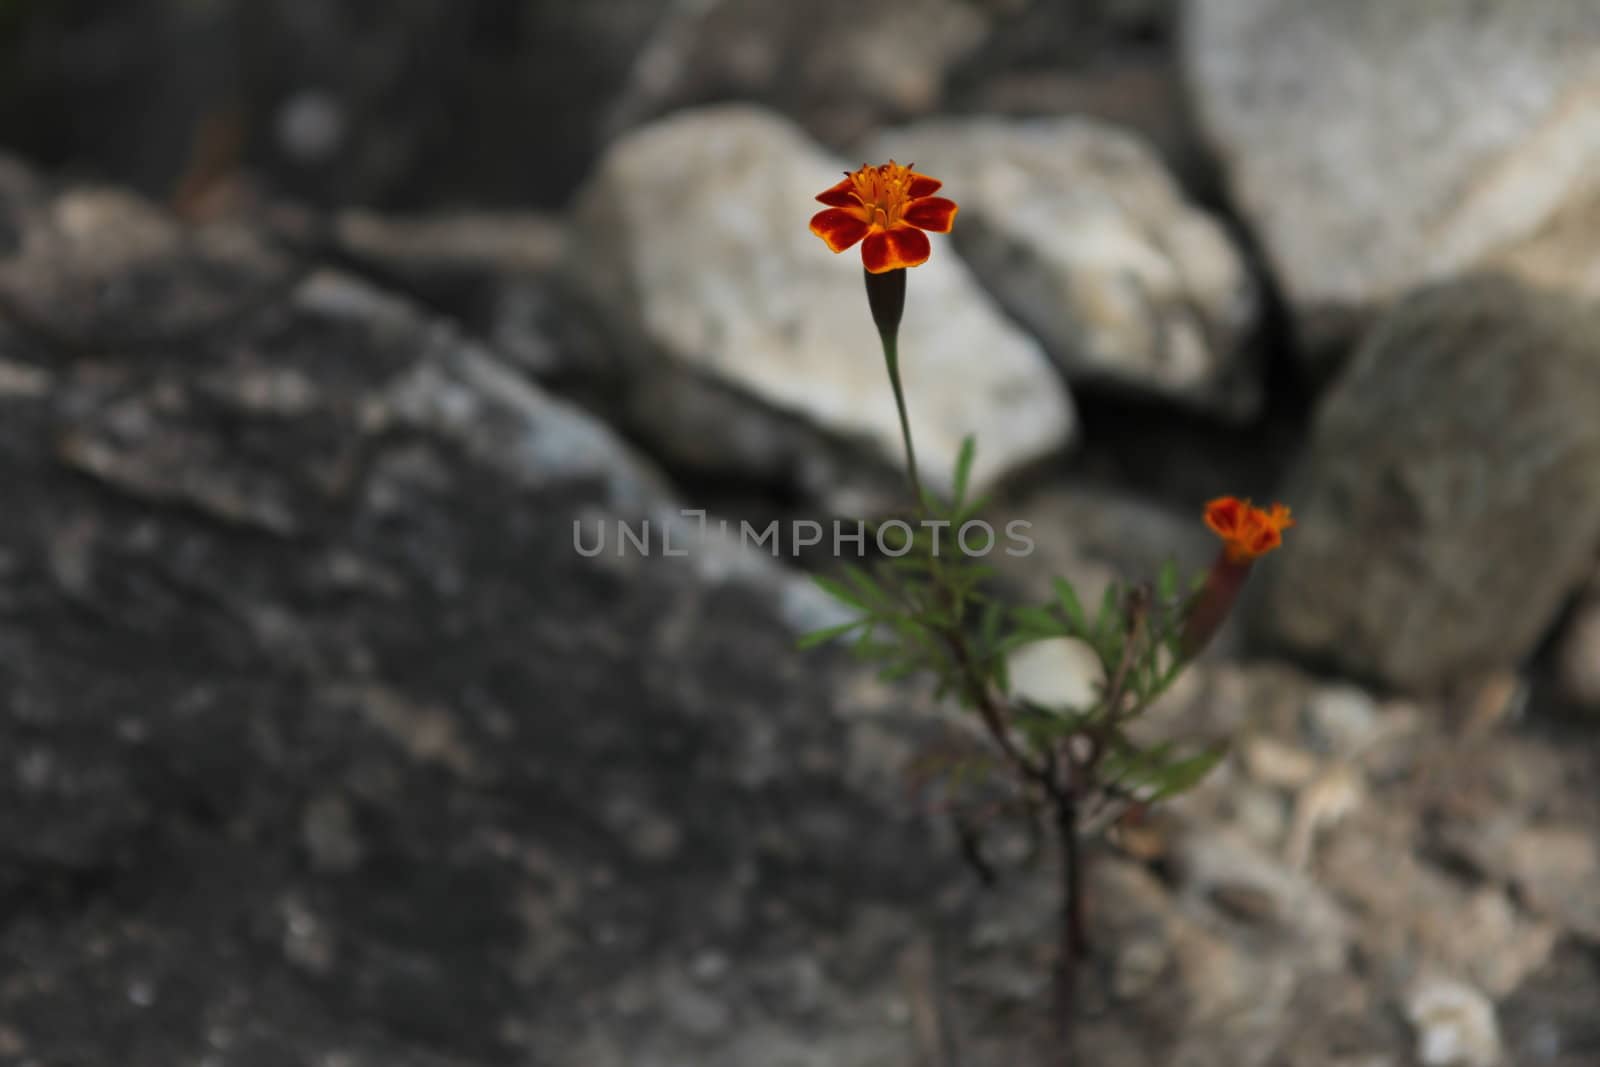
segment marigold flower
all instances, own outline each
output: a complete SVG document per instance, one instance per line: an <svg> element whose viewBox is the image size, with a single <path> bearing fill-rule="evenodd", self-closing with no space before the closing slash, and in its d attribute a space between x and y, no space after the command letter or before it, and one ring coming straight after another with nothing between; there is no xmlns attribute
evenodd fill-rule
<svg viewBox="0 0 1600 1067"><path fill-rule="evenodd" d="M1253 560L1282 545L1282 531L1295 524L1288 506L1275 502L1268 511L1255 507L1247 500L1242 501L1232 496L1215 499L1208 503L1204 517L1207 526L1222 539L1228 560L1237 563Z"/></svg>
<svg viewBox="0 0 1600 1067"><path fill-rule="evenodd" d="M1204 513L1205 524L1223 540L1223 548L1208 574L1204 584L1189 608L1180 636L1180 647L1185 658L1195 656L1208 644L1230 612L1255 560L1282 545L1282 532L1295 524L1288 506L1274 503L1268 511L1255 507L1248 501L1228 496L1209 501Z"/></svg>
<svg viewBox="0 0 1600 1067"><path fill-rule="evenodd" d="M931 253L930 243L924 232L949 233L959 207L954 201L933 195L943 183L892 161L878 166L864 165L815 198L829 208L812 216L809 228L837 254L861 242L863 262L868 272L876 275L925 263Z"/></svg>

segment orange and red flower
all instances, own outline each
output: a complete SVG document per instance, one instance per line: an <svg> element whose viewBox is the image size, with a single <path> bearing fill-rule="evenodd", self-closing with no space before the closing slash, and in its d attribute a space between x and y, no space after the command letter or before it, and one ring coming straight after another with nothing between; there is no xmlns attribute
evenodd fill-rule
<svg viewBox="0 0 1600 1067"><path fill-rule="evenodd" d="M815 198L829 208L812 216L809 228L837 254L861 243L865 269L874 275L919 265L931 256L930 243L924 232L950 233L958 208L954 201L933 195L943 183L892 161L878 166L864 165Z"/></svg>
<svg viewBox="0 0 1600 1067"><path fill-rule="evenodd" d="M1247 500L1242 501L1232 496L1213 499L1206 507L1204 517L1207 526L1222 539L1227 557L1231 562L1240 563L1253 560L1282 545L1282 531L1295 525L1290 510L1286 505L1275 503L1268 511L1255 507Z"/></svg>

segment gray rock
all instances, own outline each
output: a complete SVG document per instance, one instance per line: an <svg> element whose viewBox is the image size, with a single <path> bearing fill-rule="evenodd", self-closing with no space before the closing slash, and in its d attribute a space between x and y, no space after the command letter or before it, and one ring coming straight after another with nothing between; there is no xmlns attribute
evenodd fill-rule
<svg viewBox="0 0 1600 1067"><path fill-rule="evenodd" d="M832 1034L828 1063L879 1064L902 1039L881 1011L854 1012L856 997L883 1002L897 987L892 943L938 923L924 893L936 882L962 891L970 876L924 832L893 775L862 776L859 786L779 758L758 788L742 780L757 750L836 752L857 749L860 680L839 658L794 652L795 635L818 611L808 582L711 538L682 558L576 554L573 523L671 521L677 508L660 477L601 424L529 384L490 351L372 285L323 269L281 286L272 254L243 251L227 316L206 309L208 250L148 205L99 194L67 244L54 226L84 195L72 189L2 217L22 238L1 266L20 315L0 316L0 705L0 838L7 914L0 949L27 977L0 988L1 1046L37 1063L419 1065L603 1061L607 1041L621 1042L616 1062L752 1063L711 1039L737 1023L742 1042L766 1033L777 1047L814 1047L817 1026ZM80 350L29 324L74 324L74 308L111 267L82 253L101 241L172 300L83 315L78 325L163 338L159 345ZM709 944L727 945L729 977L717 990L662 995L656 982ZM795 968L797 942L811 960L803 1008L753 989L761 968ZM871 732L916 737L918 718L901 697L871 713ZM874 935L857 917L907 907L924 917ZM618 1009L635 973L650 979L635 1015Z"/></svg>
<svg viewBox="0 0 1600 1067"><path fill-rule="evenodd" d="M817 150L789 123L756 109L724 108L680 115L629 135L615 144L585 188L572 225L573 270L596 303L632 338L626 411L637 432L679 463L724 474L793 481L837 505L878 468L903 464L894 404L864 294L859 252L834 255L805 227L818 193L836 181L845 164ZM902 367L924 479L930 486L947 485L964 434L978 434L975 483L982 485L1062 447L1072 436L1075 418L1067 395L1039 348L1002 319L948 245L940 240L929 263L910 271L908 303L901 332Z"/></svg>
<svg viewBox="0 0 1600 1067"><path fill-rule="evenodd" d="M1070 118L1009 121L993 119L937 120L881 132L862 149L863 157L915 160L919 167L946 180L946 191L963 208L955 233L958 246L995 298L1038 336L1073 380L1109 382L1236 417L1252 416L1261 401L1260 387L1244 349L1258 310L1258 292L1242 258L1219 223L1187 200L1155 152L1134 135L1092 120Z"/></svg>
<svg viewBox="0 0 1600 1067"><path fill-rule="evenodd" d="M676 0L665 5L608 114L609 130L616 132L685 105L727 98L758 102L791 116L830 144L853 138L882 117L926 113L938 104L947 72L980 45L990 27L981 6L954 0L884 0L865 6L854 0L816 0L803 6L776 6L764 0Z"/></svg>
<svg viewBox="0 0 1600 1067"><path fill-rule="evenodd" d="M1563 697L1586 712L1600 712L1600 571L1597 571L1569 620L1558 648L1558 674Z"/></svg>
<svg viewBox="0 0 1600 1067"><path fill-rule="evenodd" d="M0 297L0 302L20 324L58 344L80 349L159 344L219 327L288 282L291 267L257 236L237 225L221 224L188 231L178 231L154 208L120 189L75 187L56 196L9 158L0 156Z"/></svg>
<svg viewBox="0 0 1600 1067"><path fill-rule="evenodd" d="M1307 452L1283 494L1300 520L1283 551L1263 564L1253 629L1262 639L1351 673L1403 687L1431 688L1515 664L1530 652L1587 573L1600 530L1600 357L1593 316L1562 297L1489 275L1423 291L1399 305L1374 329L1316 415Z"/></svg>
<svg viewBox="0 0 1600 1067"><path fill-rule="evenodd" d="M341 212L330 228L328 251L362 272L452 317L526 372L542 380L582 377L605 382L610 376L602 340L565 297L555 275L566 250L564 226L551 216L513 213L463 213L402 217L386 216L364 211Z"/></svg>
<svg viewBox="0 0 1600 1067"><path fill-rule="evenodd" d="M195 204L212 188L237 180L241 169L267 175L272 186L320 204L562 203L604 142L605 121L662 14L662 0L605 0L604 4L502 3L497 0L394 0L379 21L356 0L290 0L265 6L248 0L150 0L135 10L123 4L92 0L69 13L52 4L8 5L0 90L31 102L0 117L0 143L134 186L147 195Z"/></svg>
<svg viewBox="0 0 1600 1067"><path fill-rule="evenodd" d="M1567 931L1590 942L1600 943L1600 898L1594 890L1600 883L1600 846L1591 830L1581 825L1527 823L1512 815L1448 824L1445 837L1452 847L1482 870L1514 886L1528 907L1562 926Z"/></svg>
<svg viewBox="0 0 1600 1067"><path fill-rule="evenodd" d="M1535 4L1504 0L1467 4L1397 4L1382 0L1187 0L1182 53L1197 112L1219 156L1232 194L1251 222L1315 355L1337 352L1331 343L1414 284L1451 277L1482 263L1511 264L1535 278L1594 290L1600 279L1592 205L1599 152L1600 9L1585 0L1556 0Z"/></svg>

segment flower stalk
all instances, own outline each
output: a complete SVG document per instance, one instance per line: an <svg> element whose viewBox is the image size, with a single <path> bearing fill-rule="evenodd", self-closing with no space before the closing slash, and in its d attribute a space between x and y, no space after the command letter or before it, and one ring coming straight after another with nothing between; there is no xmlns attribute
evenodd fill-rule
<svg viewBox="0 0 1600 1067"><path fill-rule="evenodd" d="M900 372L898 345L898 330L903 314L906 290L906 270L902 268L880 273L865 271L864 276L869 305L880 340L899 419L903 445L906 457L908 476L916 507L920 511L924 505L924 497Z"/></svg>

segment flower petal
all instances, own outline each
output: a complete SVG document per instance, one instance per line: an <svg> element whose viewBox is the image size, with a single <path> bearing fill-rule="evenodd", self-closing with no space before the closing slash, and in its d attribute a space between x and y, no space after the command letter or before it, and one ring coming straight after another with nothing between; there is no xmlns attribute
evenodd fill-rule
<svg viewBox="0 0 1600 1067"><path fill-rule="evenodd" d="M842 208L856 206L861 203L855 192L855 185L853 177L847 174L844 178L833 186L816 196L816 200L829 206Z"/></svg>
<svg viewBox="0 0 1600 1067"><path fill-rule="evenodd" d="M939 197L925 197L911 202L901 214L902 220L920 229L937 233L950 233L959 207L954 201Z"/></svg>
<svg viewBox="0 0 1600 1067"><path fill-rule="evenodd" d="M1207 504L1204 515L1205 524L1216 534L1225 539L1234 535L1238 530L1241 519L1248 504L1233 497L1221 497L1213 500Z"/></svg>
<svg viewBox="0 0 1600 1067"><path fill-rule="evenodd" d="M926 261L931 253L930 240L919 230L907 226L871 233L862 245L863 261L867 271L874 274L884 273L892 270L917 266Z"/></svg>
<svg viewBox="0 0 1600 1067"><path fill-rule="evenodd" d="M1282 542L1281 532L1275 526L1265 525L1251 532L1248 541L1242 547L1247 548L1251 556L1260 556L1280 546Z"/></svg>
<svg viewBox="0 0 1600 1067"><path fill-rule="evenodd" d="M817 213L810 221L810 230L825 242L832 251L839 253L853 246L869 233L870 226L847 210L835 207Z"/></svg>
<svg viewBox="0 0 1600 1067"><path fill-rule="evenodd" d="M930 196L942 187L942 181L916 172L911 172L906 192L908 198L915 199Z"/></svg>

